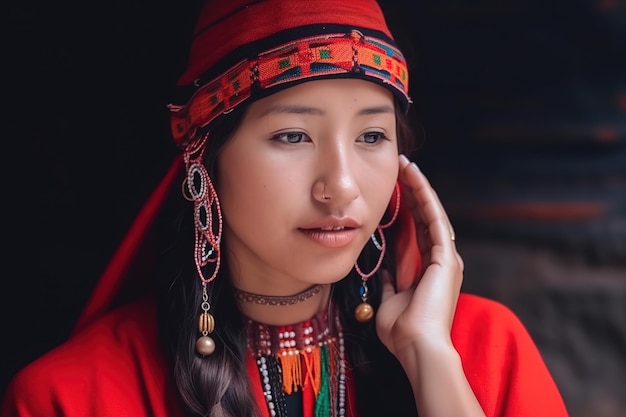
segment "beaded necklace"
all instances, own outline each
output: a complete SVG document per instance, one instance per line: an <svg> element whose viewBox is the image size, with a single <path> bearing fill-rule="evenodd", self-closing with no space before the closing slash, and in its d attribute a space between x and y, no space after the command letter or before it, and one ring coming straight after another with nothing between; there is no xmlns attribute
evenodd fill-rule
<svg viewBox="0 0 626 417"><path fill-rule="evenodd" d="M256 361L268 409L272 417L287 417L285 396L311 387L315 395L315 417L342 417L346 415L346 385L343 335L338 314L333 315L335 326L331 329L327 313L322 311L308 321L288 326L271 326L248 319L246 324L247 344Z"/></svg>

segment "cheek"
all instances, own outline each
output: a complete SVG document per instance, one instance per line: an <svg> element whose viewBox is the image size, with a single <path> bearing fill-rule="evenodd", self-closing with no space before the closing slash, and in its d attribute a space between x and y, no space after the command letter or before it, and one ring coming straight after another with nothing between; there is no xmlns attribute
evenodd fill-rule
<svg viewBox="0 0 626 417"><path fill-rule="evenodd" d="M240 166L235 163L229 165L229 168L221 175L217 191L221 201L223 210L225 215L234 214L247 211L253 212L250 208L254 207L258 209L262 204L265 198L268 198L271 193L268 189L271 185L263 175L263 171L258 169L253 165L247 164Z"/></svg>
<svg viewBox="0 0 626 417"><path fill-rule="evenodd" d="M376 215L383 215L388 206L398 179L398 170L397 155L390 155L390 158L385 158L369 170L367 174L363 177L367 179L361 187L363 194L367 196L368 204L376 211Z"/></svg>
<svg viewBox="0 0 626 417"><path fill-rule="evenodd" d="M275 221L280 221L286 214L281 212L282 208L290 206L289 200L293 194L293 187L294 179L285 175L285 169L278 170L275 164L263 164L253 160L243 162L232 159L223 161L228 164L221 173L217 190L220 200L224 217L229 222L231 227L237 229L236 223L261 229L266 225L270 227Z"/></svg>

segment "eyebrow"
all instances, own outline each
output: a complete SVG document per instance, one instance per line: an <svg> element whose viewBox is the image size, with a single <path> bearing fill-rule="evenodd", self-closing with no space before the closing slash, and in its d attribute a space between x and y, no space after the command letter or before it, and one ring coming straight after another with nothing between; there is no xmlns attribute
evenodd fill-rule
<svg viewBox="0 0 626 417"><path fill-rule="evenodd" d="M365 115L369 115L382 114L386 113L395 114L395 111L393 107L389 105L380 105L382 106L377 106L363 109L358 112L358 116Z"/></svg>
<svg viewBox="0 0 626 417"><path fill-rule="evenodd" d="M312 107L296 105L271 105L263 110L259 116L259 118L264 117L270 114L279 114L281 113L298 114L324 115L324 111L320 109Z"/></svg>
<svg viewBox="0 0 626 417"><path fill-rule="evenodd" d="M289 113L290 114L306 114L319 116L324 115L325 111L319 108L297 105L271 105L263 110L259 116L261 118L271 114ZM361 116L390 113L395 115L395 111L393 107L389 105L382 105L361 109L356 115Z"/></svg>

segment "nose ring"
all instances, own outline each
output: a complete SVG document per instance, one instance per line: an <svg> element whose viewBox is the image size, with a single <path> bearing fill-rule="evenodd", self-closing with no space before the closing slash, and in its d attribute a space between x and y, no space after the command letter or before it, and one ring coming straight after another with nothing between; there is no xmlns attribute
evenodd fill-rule
<svg viewBox="0 0 626 417"><path fill-rule="evenodd" d="M325 193L326 187L326 183L325 183L323 188L322 195L322 199L325 200L330 200L331 198L330 196L326 196Z"/></svg>

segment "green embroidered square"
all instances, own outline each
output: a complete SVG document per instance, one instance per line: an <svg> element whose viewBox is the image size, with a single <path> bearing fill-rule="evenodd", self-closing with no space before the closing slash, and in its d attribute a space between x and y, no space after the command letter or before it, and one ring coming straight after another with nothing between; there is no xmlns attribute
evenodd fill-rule
<svg viewBox="0 0 626 417"><path fill-rule="evenodd" d="M321 51L320 49L320 58L323 59L329 59L331 58L330 54L330 50L326 49L322 49Z"/></svg>
<svg viewBox="0 0 626 417"><path fill-rule="evenodd" d="M290 60L290 59L286 58L288 59L283 59L279 61L279 68L282 69L289 67L291 65Z"/></svg>
<svg viewBox="0 0 626 417"><path fill-rule="evenodd" d="M373 57L374 62L378 65L381 65L381 56L376 54L374 54Z"/></svg>

